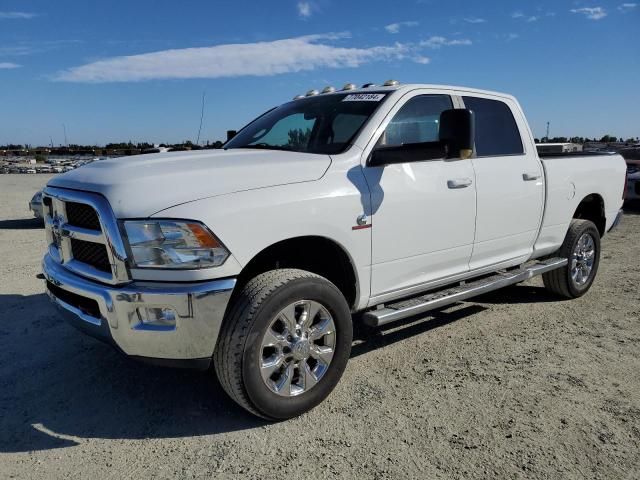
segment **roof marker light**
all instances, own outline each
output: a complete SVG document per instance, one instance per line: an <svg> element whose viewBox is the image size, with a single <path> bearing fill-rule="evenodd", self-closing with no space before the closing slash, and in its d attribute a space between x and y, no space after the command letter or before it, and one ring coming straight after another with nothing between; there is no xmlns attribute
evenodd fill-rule
<svg viewBox="0 0 640 480"><path fill-rule="evenodd" d="M373 83L367 83L363 85L362 84L362 88L367 88L374 87L377 85Z"/></svg>
<svg viewBox="0 0 640 480"><path fill-rule="evenodd" d="M384 82L383 86L395 86L399 85L399 81L391 79Z"/></svg>
<svg viewBox="0 0 640 480"><path fill-rule="evenodd" d="M342 89L344 91L352 90L356 89L356 85L352 83L348 83L344 85Z"/></svg>
<svg viewBox="0 0 640 480"><path fill-rule="evenodd" d="M306 97L303 95L297 95L292 99L294 100L298 100Z"/></svg>
<svg viewBox="0 0 640 480"><path fill-rule="evenodd" d="M319 94L318 90L314 89L310 90L306 93L307 98L309 96L314 96Z"/></svg>
<svg viewBox="0 0 640 480"><path fill-rule="evenodd" d="M335 88L332 86L327 86L320 92L323 94L327 93L331 93L335 92Z"/></svg>

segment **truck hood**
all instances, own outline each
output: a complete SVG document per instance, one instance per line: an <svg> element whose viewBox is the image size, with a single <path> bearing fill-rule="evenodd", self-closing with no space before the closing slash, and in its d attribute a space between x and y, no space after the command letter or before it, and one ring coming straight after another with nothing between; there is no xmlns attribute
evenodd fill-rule
<svg viewBox="0 0 640 480"><path fill-rule="evenodd" d="M56 177L48 182L48 186L95 192L104 195L110 203L117 218L147 217L162 210L182 203L241 191L316 180L322 177L331 163L330 156L294 152L245 149L231 149L151 154L96 161Z"/></svg>

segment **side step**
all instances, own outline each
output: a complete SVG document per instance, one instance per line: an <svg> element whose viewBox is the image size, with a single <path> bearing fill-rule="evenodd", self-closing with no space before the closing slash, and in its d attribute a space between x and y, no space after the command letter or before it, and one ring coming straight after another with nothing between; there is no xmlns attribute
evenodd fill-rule
<svg viewBox="0 0 640 480"><path fill-rule="evenodd" d="M551 258L539 262L533 263L518 269L499 272L487 277L461 284L441 290L387 304L382 308L369 311L364 314L362 319L365 324L374 327L443 307L460 301L527 280L533 277L564 266L569 262L566 258Z"/></svg>

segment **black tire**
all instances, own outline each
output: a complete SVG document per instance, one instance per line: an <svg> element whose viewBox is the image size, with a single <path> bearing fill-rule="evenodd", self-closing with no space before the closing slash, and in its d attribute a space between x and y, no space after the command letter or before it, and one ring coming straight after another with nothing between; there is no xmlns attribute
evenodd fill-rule
<svg viewBox="0 0 640 480"><path fill-rule="evenodd" d="M261 274L249 281L241 290L228 310L222 325L214 355L215 371L224 390L238 404L253 414L269 420L283 420L303 414L321 403L331 392L340 380L350 355L352 339L352 321L349 307L344 297L335 285L322 277L306 271L294 269L278 269ZM272 392L263 382L258 365L262 354L261 342L265 332L277 314L288 305L301 299L312 300L321 304L332 315L336 330L334 353L328 368L316 385L299 395L285 398Z"/></svg>
<svg viewBox="0 0 640 480"><path fill-rule="evenodd" d="M586 220L574 219L571 223L562 246L554 256L557 256L568 259L568 264L564 267L543 274L543 282L546 289L553 293L570 299L579 297L585 294L590 288L596 276L599 264L600 254L600 234L597 228L593 222ZM571 273L573 260L572 256L577 244L581 237L587 233L592 239L594 244L594 259L591 271L585 283L581 284L577 284L572 277Z"/></svg>

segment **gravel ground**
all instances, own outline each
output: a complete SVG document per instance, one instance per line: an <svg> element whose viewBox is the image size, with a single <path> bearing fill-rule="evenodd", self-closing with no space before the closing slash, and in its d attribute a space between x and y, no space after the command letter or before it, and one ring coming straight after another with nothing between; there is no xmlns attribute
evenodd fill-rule
<svg viewBox="0 0 640 480"><path fill-rule="evenodd" d="M640 470L640 220L639 209L629 211L620 229L605 238L599 275L591 291L582 299L563 301L546 293L537 279L384 331L358 330L351 360L343 379L329 399L312 412L293 420L272 425L253 418L229 400L211 373L154 368L126 360L109 347L83 335L60 321L43 293L43 283L35 278L44 248L43 231L27 209L28 198L50 177L39 175L0 175L0 478L202 478L242 476L248 478L337 478L640 478Z"/></svg>

